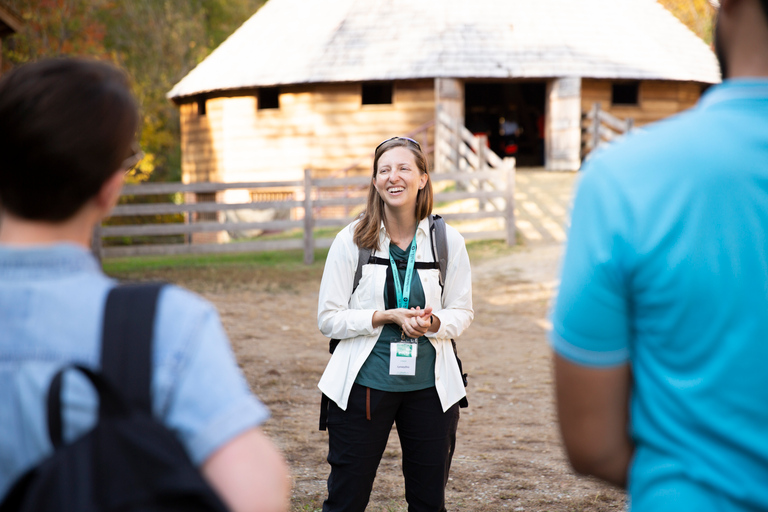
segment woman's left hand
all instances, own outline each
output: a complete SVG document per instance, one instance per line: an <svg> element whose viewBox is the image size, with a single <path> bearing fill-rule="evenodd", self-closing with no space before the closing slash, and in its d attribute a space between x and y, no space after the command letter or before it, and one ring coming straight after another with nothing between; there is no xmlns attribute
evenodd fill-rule
<svg viewBox="0 0 768 512"><path fill-rule="evenodd" d="M418 314L412 317L403 325L403 331L405 335L411 338L417 338L425 335L429 330L432 324L431 319L432 307L430 306L422 310L418 307L410 309L420 314Z"/></svg>

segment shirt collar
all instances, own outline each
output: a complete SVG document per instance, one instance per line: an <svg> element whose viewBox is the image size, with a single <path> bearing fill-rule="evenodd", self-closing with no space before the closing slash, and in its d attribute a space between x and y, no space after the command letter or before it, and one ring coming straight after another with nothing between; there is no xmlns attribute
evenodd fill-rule
<svg viewBox="0 0 768 512"><path fill-rule="evenodd" d="M72 243L61 243L47 246L31 246L23 247L0 245L0 277L26 278L39 277L49 277L82 271L91 272L100 272L100 265L94 256L84 248Z"/></svg>
<svg viewBox="0 0 768 512"><path fill-rule="evenodd" d="M425 237L428 237L429 229L429 217L427 216L418 223L416 233L417 243ZM387 232L383 221L382 219L380 226L379 237L380 235L380 242L383 243L386 241L387 245L390 240L389 234Z"/></svg>
<svg viewBox="0 0 768 512"><path fill-rule="evenodd" d="M761 99L768 100L768 78L740 78L728 79L719 84L708 89L702 97L699 105L703 108L707 108L718 103L733 100L748 99Z"/></svg>

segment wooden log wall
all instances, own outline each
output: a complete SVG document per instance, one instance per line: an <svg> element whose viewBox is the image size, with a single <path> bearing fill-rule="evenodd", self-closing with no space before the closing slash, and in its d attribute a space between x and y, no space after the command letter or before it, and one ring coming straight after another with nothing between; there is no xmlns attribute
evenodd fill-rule
<svg viewBox="0 0 768 512"><path fill-rule="evenodd" d="M213 131L221 129L222 116L220 110L215 110L208 109L206 115L198 115L198 102L180 104L182 182L187 183L218 181L219 156L222 149L220 141L212 137Z"/></svg>
<svg viewBox="0 0 768 512"><path fill-rule="evenodd" d="M701 95L702 85L698 83L655 80L647 80L639 82L638 105L611 105L612 80L586 79L582 80L581 98L582 112L588 113L595 102L599 102L602 110L622 119L633 118L635 126L640 126L663 119L695 105Z"/></svg>
<svg viewBox="0 0 768 512"><path fill-rule="evenodd" d="M198 103L181 104L182 180L187 183L203 181L241 182L259 180L271 181L301 179L304 168L310 168L320 177L365 159L382 140L392 136L406 134L434 117L434 81L430 80L394 81L392 105L361 105L362 84L317 84L280 87L280 109L258 109L258 92L227 97L208 98L204 115L198 114ZM370 160L363 167L370 167Z"/></svg>

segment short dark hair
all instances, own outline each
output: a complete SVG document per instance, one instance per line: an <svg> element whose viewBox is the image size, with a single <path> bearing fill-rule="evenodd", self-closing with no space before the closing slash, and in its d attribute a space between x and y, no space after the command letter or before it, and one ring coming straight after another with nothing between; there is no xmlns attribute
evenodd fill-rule
<svg viewBox="0 0 768 512"><path fill-rule="evenodd" d="M125 73L111 64L94 60L74 59L48 59L20 66L0 78L0 207L9 213L28 220L57 222L68 219L96 194L130 154L138 123L138 108Z"/></svg>

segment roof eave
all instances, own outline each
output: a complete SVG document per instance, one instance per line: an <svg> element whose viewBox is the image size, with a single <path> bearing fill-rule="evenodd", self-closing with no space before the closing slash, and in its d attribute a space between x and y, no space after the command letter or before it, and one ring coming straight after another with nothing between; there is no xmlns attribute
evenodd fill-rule
<svg viewBox="0 0 768 512"><path fill-rule="evenodd" d="M20 31L23 26L23 21L17 14L8 7L0 3L0 37L6 37Z"/></svg>

